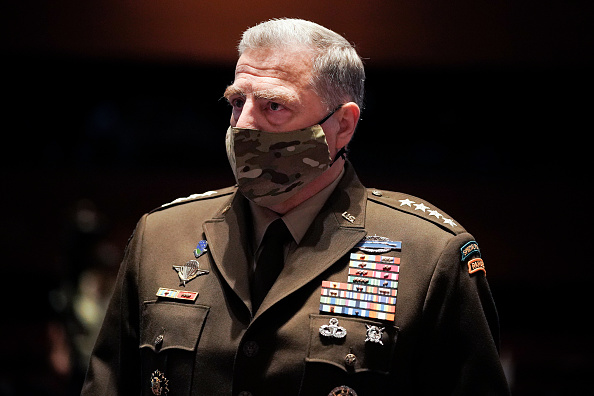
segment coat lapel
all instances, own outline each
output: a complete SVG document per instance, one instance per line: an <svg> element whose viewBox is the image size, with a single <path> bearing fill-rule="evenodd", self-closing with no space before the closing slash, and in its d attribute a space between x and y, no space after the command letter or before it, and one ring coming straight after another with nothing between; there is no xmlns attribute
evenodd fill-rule
<svg viewBox="0 0 594 396"><path fill-rule="evenodd" d="M249 287L250 276L249 272L248 259L251 255L249 246L250 242L250 230L251 224L248 224L249 212L245 206L245 201L241 195L235 192L228 203L214 217L203 224L203 228L208 241L210 250L217 268L230 287L243 302L251 313L251 301Z"/></svg>
<svg viewBox="0 0 594 396"><path fill-rule="evenodd" d="M366 234L364 226L366 203L366 189L361 184L349 163L346 169L346 173L324 207L314 221L298 247L288 257L283 270L263 302L256 316L256 318L279 301L312 281L335 263L357 244Z"/></svg>

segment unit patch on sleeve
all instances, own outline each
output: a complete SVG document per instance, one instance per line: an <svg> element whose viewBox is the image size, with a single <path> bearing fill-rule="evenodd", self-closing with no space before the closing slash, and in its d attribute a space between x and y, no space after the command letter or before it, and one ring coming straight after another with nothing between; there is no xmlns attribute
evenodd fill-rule
<svg viewBox="0 0 594 396"><path fill-rule="evenodd" d="M464 261L472 255L476 253L480 258L482 256L481 255L479 247L476 241L469 241L464 245L460 248L461 254L461 261Z"/></svg>
<svg viewBox="0 0 594 396"><path fill-rule="evenodd" d="M320 304L320 312L349 315L391 321L395 321L395 308L399 276L399 270L400 258L376 255L369 255L352 253L350 257L347 283L342 282L322 281Z"/></svg>
<svg viewBox="0 0 594 396"><path fill-rule="evenodd" d="M469 274L471 274L475 273L479 271L483 271L486 276L486 271L484 261L480 258L476 258L468 261L468 266Z"/></svg>

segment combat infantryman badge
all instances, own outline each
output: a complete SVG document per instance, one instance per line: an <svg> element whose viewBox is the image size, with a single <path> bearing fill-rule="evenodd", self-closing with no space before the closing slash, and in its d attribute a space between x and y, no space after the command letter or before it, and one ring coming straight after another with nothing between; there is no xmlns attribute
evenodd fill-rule
<svg viewBox="0 0 594 396"><path fill-rule="evenodd" d="M185 286L187 282L188 282L201 275L209 274L209 270L204 270L199 268L199 262L195 260L189 260L187 263L181 266L172 266L177 271L180 281L180 286Z"/></svg>
<svg viewBox="0 0 594 396"><path fill-rule="evenodd" d="M365 342L369 342L378 343L382 345L383 345L382 338L385 327L379 328L378 326L374 326L366 325L367 329L366 337Z"/></svg>
<svg viewBox="0 0 594 396"><path fill-rule="evenodd" d="M168 381L163 374L159 370L155 370L151 376L151 390L154 395L159 396L167 396L169 391L168 385Z"/></svg>
<svg viewBox="0 0 594 396"><path fill-rule="evenodd" d="M392 241L385 237L374 235L364 237L355 247L362 251L369 253L385 253L391 250L400 250L402 245L401 241Z"/></svg>

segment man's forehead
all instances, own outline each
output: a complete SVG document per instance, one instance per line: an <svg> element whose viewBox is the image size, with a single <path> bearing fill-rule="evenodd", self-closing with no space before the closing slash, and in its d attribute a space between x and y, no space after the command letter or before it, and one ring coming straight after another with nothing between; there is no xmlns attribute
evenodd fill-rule
<svg viewBox="0 0 594 396"><path fill-rule="evenodd" d="M288 89L279 87L275 87L260 89L256 89L250 84L244 84L240 83L234 83L225 90L224 96L228 98L235 95L246 96L251 95L258 99L264 99L282 102L299 102L300 100L299 96L294 92Z"/></svg>
<svg viewBox="0 0 594 396"><path fill-rule="evenodd" d="M236 65L235 74L236 79L243 77L265 79L298 86L304 86L308 84L311 79L313 65L310 53L302 51L279 50L273 51L267 48L247 50L240 56Z"/></svg>
<svg viewBox="0 0 594 396"><path fill-rule="evenodd" d="M236 73L245 71L249 72L251 68L266 70L271 70L277 73L296 73L310 72L313 66L313 54L311 50L301 46L284 48L270 47L264 47L251 49L247 49L243 52L238 60L236 67Z"/></svg>

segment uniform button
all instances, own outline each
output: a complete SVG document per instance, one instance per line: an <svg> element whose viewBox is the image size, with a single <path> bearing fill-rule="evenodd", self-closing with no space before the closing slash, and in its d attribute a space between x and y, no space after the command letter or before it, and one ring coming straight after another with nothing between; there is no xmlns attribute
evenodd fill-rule
<svg viewBox="0 0 594 396"><path fill-rule="evenodd" d="M251 358L257 355L259 350L259 346L257 342L253 341L246 341L248 342L244 343L243 348L242 348L245 355L246 356Z"/></svg>
<svg viewBox="0 0 594 396"><path fill-rule="evenodd" d="M161 348L163 344L164 336L165 335L161 334L157 336L154 341L154 344L156 351L159 351Z"/></svg>
<svg viewBox="0 0 594 396"><path fill-rule="evenodd" d="M253 394L251 392L247 391L243 391L239 393L238 396L253 396Z"/></svg>
<svg viewBox="0 0 594 396"><path fill-rule="evenodd" d="M344 360L346 365L352 367L355 365L357 359L355 355L351 353L350 353L346 355Z"/></svg>

